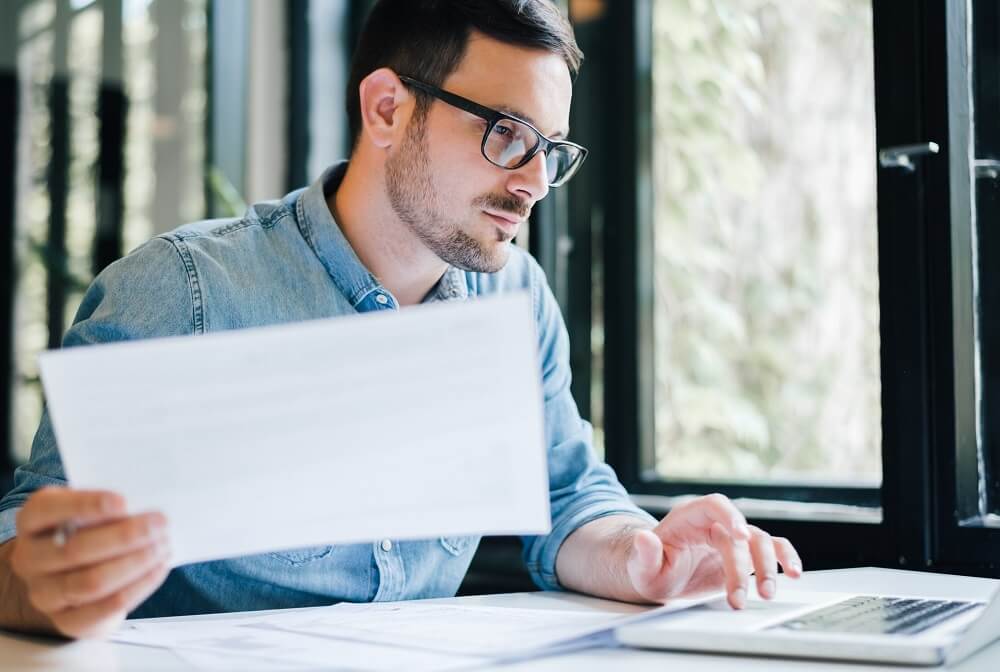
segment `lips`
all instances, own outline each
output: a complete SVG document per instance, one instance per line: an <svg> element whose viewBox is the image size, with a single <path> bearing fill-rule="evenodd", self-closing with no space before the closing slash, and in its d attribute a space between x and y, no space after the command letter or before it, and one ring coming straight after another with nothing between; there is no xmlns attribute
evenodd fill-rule
<svg viewBox="0 0 1000 672"><path fill-rule="evenodd" d="M515 215L508 213L502 213L491 211L485 211L483 212L503 228L512 230L517 228L523 223L523 219Z"/></svg>

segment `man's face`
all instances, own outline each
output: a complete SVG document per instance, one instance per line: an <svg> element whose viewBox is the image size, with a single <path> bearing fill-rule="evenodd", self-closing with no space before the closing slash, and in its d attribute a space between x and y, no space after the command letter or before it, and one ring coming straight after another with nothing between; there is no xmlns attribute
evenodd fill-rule
<svg viewBox="0 0 1000 672"><path fill-rule="evenodd" d="M412 117L403 140L386 161L387 195L397 216L442 260L461 269L480 272L495 272L503 267L509 256L509 245L534 204L548 193L548 181L541 152L518 170L505 170L486 161L480 149L487 121L436 100L422 119L418 113ZM551 139L567 134L572 81L562 56L541 50L512 46L473 32L461 65L446 79L441 88L481 104L528 121Z"/></svg>

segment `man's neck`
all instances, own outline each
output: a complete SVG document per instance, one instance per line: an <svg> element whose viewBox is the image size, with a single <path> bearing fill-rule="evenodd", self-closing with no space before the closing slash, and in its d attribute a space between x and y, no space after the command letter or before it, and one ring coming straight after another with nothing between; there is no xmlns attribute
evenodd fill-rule
<svg viewBox="0 0 1000 672"><path fill-rule="evenodd" d="M326 199L333 217L362 263L397 300L403 306L419 304L449 267L422 244L408 226L397 217L387 199L382 173L377 166L364 166L364 160L356 156L348 165L346 172L338 190Z"/></svg>

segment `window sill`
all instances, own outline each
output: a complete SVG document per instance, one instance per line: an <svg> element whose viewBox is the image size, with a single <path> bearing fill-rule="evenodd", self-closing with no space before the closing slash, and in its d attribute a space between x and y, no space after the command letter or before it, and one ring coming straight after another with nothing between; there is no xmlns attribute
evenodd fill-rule
<svg viewBox="0 0 1000 672"><path fill-rule="evenodd" d="M882 507L867 507L828 503L811 503L781 500L768 500L748 498L739 498L732 500L749 520L782 520L841 523L857 523L877 525L883 521ZM634 503L658 517L664 515L676 506L696 498L698 495L669 496L633 494L631 497Z"/></svg>

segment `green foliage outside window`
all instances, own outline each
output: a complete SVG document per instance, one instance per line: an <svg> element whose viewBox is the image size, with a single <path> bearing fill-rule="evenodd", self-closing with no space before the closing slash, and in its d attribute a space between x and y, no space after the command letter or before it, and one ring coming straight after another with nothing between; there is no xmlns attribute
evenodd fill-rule
<svg viewBox="0 0 1000 672"><path fill-rule="evenodd" d="M871 6L867 0L671 0L654 2L653 56L655 220L655 407L657 472L671 478L879 482L881 434Z"/></svg>

